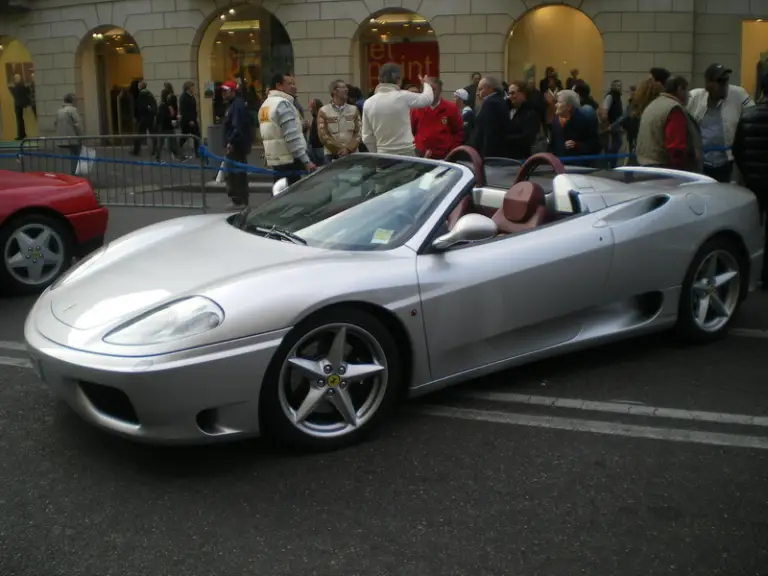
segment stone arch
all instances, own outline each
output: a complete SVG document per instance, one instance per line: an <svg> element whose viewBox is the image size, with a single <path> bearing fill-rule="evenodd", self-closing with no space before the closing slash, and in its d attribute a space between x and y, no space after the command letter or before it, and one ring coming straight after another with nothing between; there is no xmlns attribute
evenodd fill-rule
<svg viewBox="0 0 768 576"><path fill-rule="evenodd" d="M75 78L75 91L86 134L103 135L132 134L135 130L133 123L133 98L131 86L144 77L144 63L140 48L133 35L124 28L101 24L90 30L81 38L74 56Z"/></svg>
<svg viewBox="0 0 768 576"><path fill-rule="evenodd" d="M216 122L216 83L231 79L233 75L241 74L260 94L265 89L272 75L277 71L285 72L294 70L294 44L287 27L276 13L278 8L265 3L234 2L211 13L198 28L191 46L191 60L195 63L196 81L202 128L204 137L207 127ZM225 41L232 37L231 44Z"/></svg>
<svg viewBox="0 0 768 576"><path fill-rule="evenodd" d="M436 31L428 19L412 9L394 7L376 11L359 23L351 41L350 53L352 64L354 83L363 90L364 95L376 85L379 65L392 61L401 65L404 83L417 83L416 76L420 74L440 75L440 49Z"/></svg>
<svg viewBox="0 0 768 576"><path fill-rule="evenodd" d="M510 28L504 45L505 63L504 75L511 81L524 79L533 73L537 83L544 77L545 68L551 66L555 68L564 86L572 68L578 69L581 77L591 86L596 98L602 92L604 81L604 50L602 33L592 18L581 9L582 2L536 2L528 1L529 9L514 20Z"/></svg>
<svg viewBox="0 0 768 576"><path fill-rule="evenodd" d="M21 137L34 137L38 135L35 75L34 63L30 51L21 40L11 36L0 36L0 73L2 73L2 82L0 82L0 141L9 141ZM21 98L27 98L30 105L21 109L21 114L19 118L14 95L10 87L15 83L16 75L26 89L24 93L19 94Z"/></svg>

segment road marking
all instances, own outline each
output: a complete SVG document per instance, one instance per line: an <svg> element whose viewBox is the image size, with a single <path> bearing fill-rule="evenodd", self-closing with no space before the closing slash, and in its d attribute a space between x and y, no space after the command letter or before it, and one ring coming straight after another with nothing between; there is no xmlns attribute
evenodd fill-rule
<svg viewBox="0 0 768 576"><path fill-rule="evenodd" d="M760 416L699 411L658 407L626 402L608 402L511 393L487 391L466 391L459 394L459 398L464 398L516 404L522 404L589 411L614 413L630 415L693 421L710 422L722 424L768 427L768 417Z"/></svg>
<svg viewBox="0 0 768 576"><path fill-rule="evenodd" d="M741 337L768 339L768 330L755 329L745 328L734 328L729 331L729 334L734 336Z"/></svg>
<svg viewBox="0 0 768 576"><path fill-rule="evenodd" d="M439 406L422 407L417 412L431 416L505 424L583 432L629 437L704 444L708 445L768 450L768 437L751 436L643 426L566 418L516 414L504 412L485 411Z"/></svg>
<svg viewBox="0 0 768 576"><path fill-rule="evenodd" d="M0 341L0 349L13 350L18 351L22 351L26 352L26 348L25 344L21 342L9 341Z"/></svg>
<svg viewBox="0 0 768 576"><path fill-rule="evenodd" d="M4 365L9 366L20 368L32 368L32 364L28 359L0 356L0 365Z"/></svg>

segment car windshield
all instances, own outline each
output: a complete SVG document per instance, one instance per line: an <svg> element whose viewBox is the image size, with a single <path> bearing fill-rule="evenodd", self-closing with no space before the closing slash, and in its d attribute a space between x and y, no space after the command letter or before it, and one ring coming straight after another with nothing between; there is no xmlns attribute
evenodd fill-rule
<svg viewBox="0 0 768 576"><path fill-rule="evenodd" d="M233 224L248 232L278 240L294 242L327 249L367 251L392 249L406 242L424 222L437 205L460 179L462 172L459 167L449 167L432 162L407 159L394 159L358 154L333 163L307 178L300 181L255 209L247 210L233 220Z"/></svg>

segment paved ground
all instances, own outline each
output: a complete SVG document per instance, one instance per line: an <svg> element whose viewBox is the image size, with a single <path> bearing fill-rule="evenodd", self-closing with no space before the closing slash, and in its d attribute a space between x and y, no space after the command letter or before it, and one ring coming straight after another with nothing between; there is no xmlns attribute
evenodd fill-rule
<svg viewBox="0 0 768 576"><path fill-rule="evenodd" d="M32 299L0 299L0 574L17 576L250 574L277 575L576 575L691 575L756 576L768 574L768 394L764 388L768 362L768 294L752 296L738 319L739 329L727 340L705 347L681 348L665 336L642 339L513 370L407 404L387 427L368 443L342 452L315 456L287 456L257 441L210 448L160 449L123 442L89 427L54 399L29 368L21 348L22 324ZM113 224L127 229L160 217L136 209L113 216Z"/></svg>

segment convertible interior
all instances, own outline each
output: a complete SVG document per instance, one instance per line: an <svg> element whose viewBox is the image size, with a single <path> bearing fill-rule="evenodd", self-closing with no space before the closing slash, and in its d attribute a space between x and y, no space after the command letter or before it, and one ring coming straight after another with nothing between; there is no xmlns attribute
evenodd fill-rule
<svg viewBox="0 0 768 576"><path fill-rule="evenodd" d="M566 173L566 168L558 158L551 154L536 154L521 164L515 160L495 159L486 163L472 147L463 146L455 149L445 160L463 164L471 168L475 175L475 184L471 193L464 196L448 216L446 223L449 231L466 214L475 213L490 217L496 224L500 234L515 234L580 214L578 193L569 191L565 194L555 192L553 182L555 176ZM493 183L488 183L488 174L493 170ZM539 166L546 168L544 172L534 173ZM587 168L576 171L588 173L594 170Z"/></svg>

